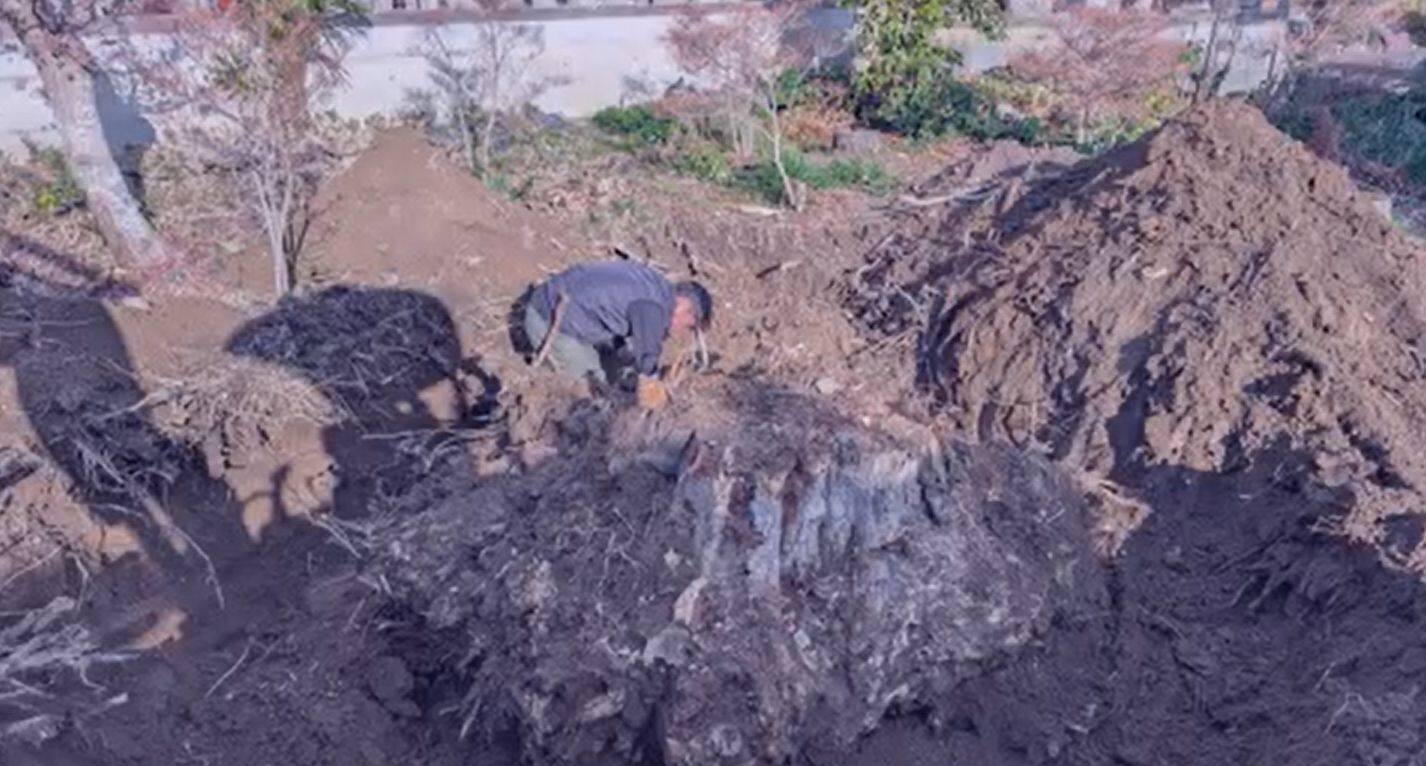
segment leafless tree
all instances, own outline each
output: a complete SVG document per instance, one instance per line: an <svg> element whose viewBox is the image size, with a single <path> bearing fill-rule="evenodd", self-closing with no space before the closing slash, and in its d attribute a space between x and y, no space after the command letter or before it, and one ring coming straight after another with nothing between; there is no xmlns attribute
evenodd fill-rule
<svg viewBox="0 0 1426 766"><path fill-rule="evenodd" d="M502 4L497 0L478 0L474 39L467 50L451 45L439 31L429 33L423 50L431 70L431 78L459 137L466 163L473 173L484 175L491 166L493 140L501 118L526 106L545 90L559 82L557 78L537 76L533 61L545 51L543 30L533 25L517 23L497 18L495 12Z"/></svg>
<svg viewBox="0 0 1426 766"><path fill-rule="evenodd" d="M763 5L744 5L716 14L692 8L681 15L664 39L678 64L708 87L708 92L725 103L736 137L738 118L752 111L760 112L765 119L772 160L782 182L784 198L793 208L801 208L805 195L788 174L784 159L784 139L780 111L784 107L779 80L787 72L805 73L816 66L830 46L830 41L807 24L807 12L816 4L808 0L784 0Z"/></svg>
<svg viewBox="0 0 1426 766"><path fill-rule="evenodd" d="M151 103L161 103L182 114L164 138L199 168L228 176L264 233L272 266L274 291L281 296L291 290L293 265L309 224L308 206L330 157L311 118L311 104L342 81L343 42L321 30L331 17L315 9L303 16L292 13L303 8L285 0L255 0L210 11L191 12L181 20L176 36L179 61L144 59L140 51L127 64Z"/></svg>
<svg viewBox="0 0 1426 766"><path fill-rule="evenodd" d="M104 137L96 99L96 79L108 76L83 38L111 18L114 6L100 0L0 0L0 22L14 30L25 54L38 71L44 95L52 109L69 164L102 236L117 255L140 269L155 270L174 262L175 254L144 215Z"/></svg>
<svg viewBox="0 0 1426 766"><path fill-rule="evenodd" d="M1242 27L1240 23L1241 8L1235 0L1211 0L1212 17L1208 36L1201 49L1197 68L1192 74L1194 85L1191 99L1194 104L1217 95L1235 60L1242 37Z"/></svg>
<svg viewBox="0 0 1426 766"><path fill-rule="evenodd" d="M1413 0L1306 0L1301 9L1307 22L1292 43L1296 57L1309 64L1334 46L1363 42L1383 35L1385 31L1400 25L1414 14L1420 16L1420 3Z"/></svg>
<svg viewBox="0 0 1426 766"><path fill-rule="evenodd" d="M1142 110L1145 96L1155 88L1173 84L1185 46L1164 38L1168 23L1161 12L1080 8L1059 15L1052 24L1054 44L1019 55L1011 63L1011 69L1024 78L1047 86L1074 116L1077 141L1087 142L1089 125L1094 119L1105 116L1130 117Z"/></svg>

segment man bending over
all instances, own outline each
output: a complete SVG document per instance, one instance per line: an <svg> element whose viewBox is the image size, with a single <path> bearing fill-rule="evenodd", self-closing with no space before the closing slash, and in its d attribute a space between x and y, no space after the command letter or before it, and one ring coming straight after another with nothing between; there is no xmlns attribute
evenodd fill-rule
<svg viewBox="0 0 1426 766"><path fill-rule="evenodd" d="M562 372L579 380L591 375L598 384L608 383L602 359L617 359L620 353L637 374L639 403L654 409L666 402L667 394L657 377L663 342L668 337L708 328L713 313L710 293L700 283L689 281L673 284L651 268L627 261L580 264L553 276L533 288L524 316L525 331L539 358L547 358Z"/></svg>

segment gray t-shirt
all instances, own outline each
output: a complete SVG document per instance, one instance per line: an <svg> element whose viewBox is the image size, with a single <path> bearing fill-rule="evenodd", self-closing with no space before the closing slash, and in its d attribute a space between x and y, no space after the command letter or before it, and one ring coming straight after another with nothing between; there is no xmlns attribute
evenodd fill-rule
<svg viewBox="0 0 1426 766"><path fill-rule="evenodd" d="M551 277L535 289L531 297L532 304L548 321L552 316L557 295L565 295L559 332L597 348L609 348L620 338L632 355L635 368L642 374L651 375L657 371L662 344L668 332L674 307L674 288L664 277L646 266L625 261L612 261L578 265ZM538 344L541 339L530 339Z"/></svg>

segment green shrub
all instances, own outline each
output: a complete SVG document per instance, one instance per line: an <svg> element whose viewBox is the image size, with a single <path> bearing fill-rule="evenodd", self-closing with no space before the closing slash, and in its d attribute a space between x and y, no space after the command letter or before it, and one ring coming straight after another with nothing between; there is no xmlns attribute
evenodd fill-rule
<svg viewBox="0 0 1426 766"><path fill-rule="evenodd" d="M532 190L535 180L533 176L525 176L517 185L509 174L501 171L493 171L484 174L481 179L488 188L504 196L509 200L517 202L525 200Z"/></svg>
<svg viewBox="0 0 1426 766"><path fill-rule="evenodd" d="M867 160L847 159L836 159L822 166L809 165L800 178L814 189L841 188L860 188L876 193L886 193L895 181L879 164Z"/></svg>
<svg viewBox="0 0 1426 766"><path fill-rule="evenodd" d="M1295 140L1305 142L1311 137L1313 130L1313 122L1309 115L1300 110L1290 110L1273 116L1273 122L1278 129Z"/></svg>
<svg viewBox="0 0 1426 766"><path fill-rule="evenodd" d="M775 84L775 95L779 106L783 108L789 108L800 105L816 98L814 82L804 72L794 69L788 69L781 73Z"/></svg>
<svg viewBox="0 0 1426 766"><path fill-rule="evenodd" d="M46 171L47 179L35 188L31 200L36 211L44 215L61 215L81 205L85 199L63 153L55 149L41 149L35 151L37 158Z"/></svg>
<svg viewBox="0 0 1426 766"><path fill-rule="evenodd" d="M627 138L644 145L658 145L666 143L672 135L675 127L675 120L658 117L647 106L637 105L629 107L608 107L595 114L592 122L599 128L609 133Z"/></svg>
<svg viewBox="0 0 1426 766"><path fill-rule="evenodd" d="M677 172L712 183L727 184L733 180L733 172L724 152L715 145L702 145L681 153L673 159L672 166Z"/></svg>
<svg viewBox="0 0 1426 766"><path fill-rule="evenodd" d="M857 8L854 48L859 62L852 82L859 115L864 121L915 137L927 137L953 131L975 135L1003 133L1004 126L990 121L967 87L954 78L961 54L941 43L940 34L958 21L994 37L1001 30L1002 14L998 0L843 0L843 4Z"/></svg>
<svg viewBox="0 0 1426 766"><path fill-rule="evenodd" d="M1410 177L1412 168L1426 166L1426 124L1421 115L1426 114L1426 96L1414 92L1401 95L1372 96L1346 99L1332 105L1332 115L1342 127L1342 148L1363 159L1402 170Z"/></svg>
<svg viewBox="0 0 1426 766"><path fill-rule="evenodd" d="M994 101L975 87L958 80L948 71L938 74L928 74L884 95L871 114L873 124L919 139L931 138L948 134L957 134L980 140L1012 139L1032 144L1041 138L1041 125L1038 119L1009 118L1001 115Z"/></svg>
<svg viewBox="0 0 1426 766"><path fill-rule="evenodd" d="M1426 92L1414 90L1402 93L1381 93L1338 96L1325 102L1322 95L1309 91L1294 97L1272 114L1273 123L1285 133L1303 142L1312 137L1316 124L1313 114L1319 104L1330 103L1330 116L1340 129L1337 145L1347 165L1358 165L1364 162L1396 170L1411 184L1426 187Z"/></svg>

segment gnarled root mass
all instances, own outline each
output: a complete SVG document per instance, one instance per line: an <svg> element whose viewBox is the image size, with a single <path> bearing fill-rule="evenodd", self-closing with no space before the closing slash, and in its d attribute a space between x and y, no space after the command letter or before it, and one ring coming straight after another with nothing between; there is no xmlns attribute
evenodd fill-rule
<svg viewBox="0 0 1426 766"><path fill-rule="evenodd" d="M515 720L526 755L542 763L627 762L642 751L672 765L774 762L815 742L848 744L897 707L934 709L958 680L1036 638L1058 616L1092 610L1105 594L1090 546L1078 491L1048 464L1003 448L900 441L847 425L830 438L812 419L789 414L782 428L675 439L662 459L610 462L608 454L626 455L648 445L616 445L603 438L537 468L526 477L472 488L448 488L447 499L388 530L385 567L399 599L421 613L436 632L461 645L461 670L469 682L467 733ZM783 436L775 445L764 437L774 429Z"/></svg>

